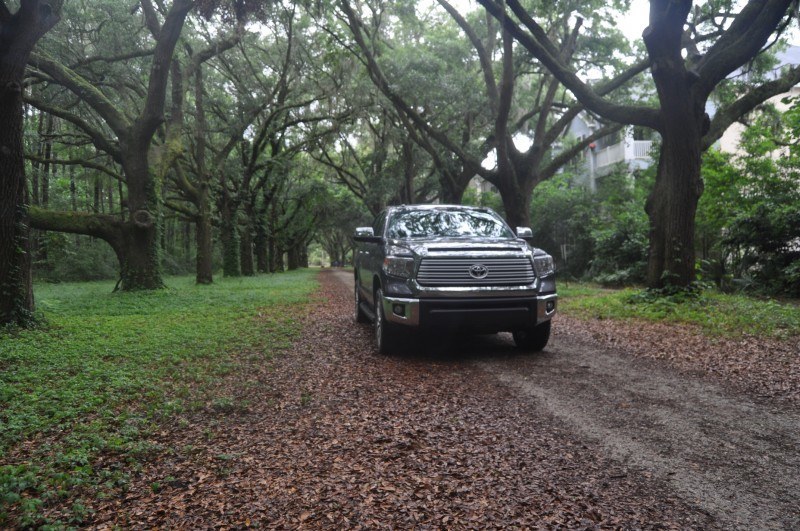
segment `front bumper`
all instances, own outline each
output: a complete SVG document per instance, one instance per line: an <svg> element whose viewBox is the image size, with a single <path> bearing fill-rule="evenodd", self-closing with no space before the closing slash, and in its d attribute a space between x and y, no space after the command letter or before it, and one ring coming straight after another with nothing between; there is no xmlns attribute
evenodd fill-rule
<svg viewBox="0 0 800 531"><path fill-rule="evenodd" d="M402 325L427 329L442 328L460 328L480 332L511 331L529 327L551 319L557 310L557 293L527 297L436 298L426 299L391 297L383 297L383 312L389 322Z"/></svg>

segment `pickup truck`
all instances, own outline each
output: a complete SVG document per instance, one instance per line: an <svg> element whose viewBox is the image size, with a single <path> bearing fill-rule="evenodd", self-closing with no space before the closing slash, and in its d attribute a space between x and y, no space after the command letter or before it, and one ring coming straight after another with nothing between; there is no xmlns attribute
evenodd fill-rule
<svg viewBox="0 0 800 531"><path fill-rule="evenodd" d="M487 208L456 205L405 205L388 208L376 218L372 227L358 227L354 234L355 320L361 323L373 322L378 350L383 353L393 350L399 336L415 330L480 333L511 332L517 347L531 351L541 351L547 345L557 304L554 263L550 255L528 243L532 236L531 228L518 227L515 233L498 214Z"/></svg>

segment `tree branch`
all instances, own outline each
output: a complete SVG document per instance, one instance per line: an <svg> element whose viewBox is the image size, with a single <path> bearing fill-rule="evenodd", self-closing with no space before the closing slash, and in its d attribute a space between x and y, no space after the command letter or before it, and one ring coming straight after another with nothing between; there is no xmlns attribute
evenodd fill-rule
<svg viewBox="0 0 800 531"><path fill-rule="evenodd" d="M35 155L26 154L24 158L34 162L56 164L66 166L74 165L99 171L111 177L116 180L124 183L125 179L118 173L101 164L83 159L58 159L46 158Z"/></svg>
<svg viewBox="0 0 800 531"><path fill-rule="evenodd" d="M122 220L118 217L110 215L67 211L52 211L33 206L29 206L28 211L31 227L38 230L72 233L96 237L108 242L119 254L122 237L121 233L123 224Z"/></svg>
<svg viewBox="0 0 800 531"><path fill-rule="evenodd" d="M696 69L699 75L698 88L706 96L712 92L718 83L748 60L756 56L787 12L793 0L750 0L736 17L731 25L697 64Z"/></svg>
<svg viewBox="0 0 800 531"><path fill-rule="evenodd" d="M473 160L461 147L453 142L445 135L433 128L397 94L393 90L363 39L361 22L353 11L347 0L340 0L340 4L347 15L352 33L363 54L367 65L367 70L374 83L399 111L407 115L414 123L418 127L447 149L451 151L463 161Z"/></svg>
<svg viewBox="0 0 800 531"><path fill-rule="evenodd" d="M100 115L116 135L120 137L126 134L131 124L125 116L118 109L100 90L74 71L43 54L34 52L30 55L29 64L34 67L44 72L56 82L71 91Z"/></svg>
<svg viewBox="0 0 800 531"><path fill-rule="evenodd" d="M134 125L132 136L140 143L146 143L150 141L158 126L162 123L166 98L166 84L169 76L170 66L175 47L187 15L194 5L193 0L174 0L158 35L152 64L149 79L147 95L141 115ZM143 0L143 5L150 0Z"/></svg>
<svg viewBox="0 0 800 531"><path fill-rule="evenodd" d="M440 5L444 8L462 29L472 44L478 56L487 90L487 95L489 99L492 110L492 114L496 114L498 104L499 96L493 71L491 59L479 37L474 30L455 8L445 0L437 0Z"/></svg>
<svg viewBox="0 0 800 531"><path fill-rule="evenodd" d="M794 86L800 82L800 66L796 66L786 71L780 78L763 84L755 89L751 90L746 94L726 107L718 110L713 119L709 130L702 140L703 151L707 149L716 142L733 123L771 97L787 92Z"/></svg>
<svg viewBox="0 0 800 531"><path fill-rule="evenodd" d="M57 107L45 103L28 96L23 96L23 101L41 111L63 119L71 123L77 127L87 135L97 149L106 153L116 162L121 163L122 161L121 152L119 146L106 138L102 131L94 127L78 115Z"/></svg>
<svg viewBox="0 0 800 531"><path fill-rule="evenodd" d="M506 15L504 7L494 0L477 0L482 6L498 20L515 38L520 43L564 84L586 108L615 122L639 125L658 130L661 126L659 111L650 107L619 105L606 100L596 93L573 72L559 60L559 52L552 44L544 31L527 13L517 0L510 0L506 2L524 26L531 33L527 33Z"/></svg>

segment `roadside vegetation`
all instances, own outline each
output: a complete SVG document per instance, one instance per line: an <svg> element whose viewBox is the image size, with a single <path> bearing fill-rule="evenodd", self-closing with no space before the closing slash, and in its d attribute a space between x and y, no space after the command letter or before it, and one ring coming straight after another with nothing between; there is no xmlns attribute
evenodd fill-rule
<svg viewBox="0 0 800 531"><path fill-rule="evenodd" d="M562 282L559 286L560 303L559 311L567 315L585 319L641 320L697 326L707 335L737 338L747 335L778 339L788 339L800 336L800 305L795 301L753 296L744 294L730 294L711 289L678 292L673 294L657 294L634 288L614 289L588 283Z"/></svg>
<svg viewBox="0 0 800 531"><path fill-rule="evenodd" d="M112 293L114 282L92 282L39 285L36 294L39 308L47 313L47 326L0 336L0 487L0 527L49 524L37 517L44 506L58 504L69 493L72 501L77 490L86 496L101 497L106 490L124 489L129 475L155 447L153 434L157 426L175 419L176 414L208 407L238 408L234 397L215 396L214 383L222 377L236 373L245 363L264 363L287 346L299 331L299 316L317 283L310 269L276 275L222 280L211 286L196 286L192 277L167 277L167 289L150 292ZM61 524L79 524L86 515L83 503L73 502ZM123 467L96 467L99 456L112 457Z"/></svg>

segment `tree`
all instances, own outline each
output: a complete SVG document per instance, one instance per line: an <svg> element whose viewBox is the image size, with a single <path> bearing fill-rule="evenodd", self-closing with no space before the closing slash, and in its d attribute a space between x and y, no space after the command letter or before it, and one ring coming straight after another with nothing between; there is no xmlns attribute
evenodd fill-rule
<svg viewBox="0 0 800 531"><path fill-rule="evenodd" d="M0 92L0 190L0 325L11 324L27 324L34 309L30 270L29 235L23 147L23 79L29 56L37 42L56 24L60 17L60 1L21 0L18 10L12 14L6 1L0 2Z"/></svg>
<svg viewBox="0 0 800 531"><path fill-rule="evenodd" d="M163 286L159 261L159 239L162 211L161 184L151 164L151 147L154 136L163 122L170 67L177 42L187 16L194 4L191 0L175 0L160 20L157 8L148 0L142 0L141 5L146 25L155 42L149 67L149 75L142 90L138 92L140 107L129 115L98 87L69 67L44 53L33 54L30 59L35 68L49 77L49 81L62 86L69 90L102 119L103 125L112 132L118 143L110 139L94 128L87 131L94 142L118 160L123 169L127 191L128 219L103 215L31 210L31 218L34 226L39 229L72 232L99 237L109 242L116 252L121 266L120 285L123 290L155 289ZM45 102L31 101L35 106L69 120L80 127L86 123L81 117L49 106Z"/></svg>
<svg viewBox="0 0 800 531"><path fill-rule="evenodd" d="M724 0L710 2L694 9L692 0L651 0L649 25L642 34L659 100L657 107L616 103L604 97L598 89L580 79L561 57L559 48L518 0L478 0L519 42L563 83L588 110L615 122L644 126L660 132L662 143L655 186L645 205L650 227L647 286L658 288L670 284L685 286L695 280L695 213L704 186L700 174L701 154L718 139L731 123L769 97L786 91L800 80L800 67L790 68L780 77L738 94L738 98L718 110L712 121L706 112L706 103L716 87L730 75L770 47L770 37L783 31L789 23L792 0L749 0L737 14L731 8L732 3Z"/></svg>
<svg viewBox="0 0 800 531"><path fill-rule="evenodd" d="M474 175L479 175L496 186L502 198L506 218L512 226L530 226L530 200L535 186L550 178L594 141L619 129L618 124L608 124L580 141L568 142L563 136L571 122L582 110L567 94L558 80L516 46L510 33L488 16L486 20L473 16L470 21L445 0L438 0L449 18L464 34L465 44L452 45L458 34L443 33L444 39L436 40L436 33L427 32L415 48L408 49L408 43L379 46L382 32L397 33L366 25L347 1L339 2L372 79L405 120L409 134L431 154L440 172L457 162L453 176L443 181L458 181L462 185L453 198L460 202L465 186ZM579 33L581 21L574 23L565 5L560 2L547 6L547 13L552 22L547 29L548 35L557 35L559 58L577 69L617 69L616 59L607 50L623 47L624 42L602 16L594 16L591 32ZM601 90L606 93L616 90L635 73L634 69L604 84ZM486 168L481 164L491 152L496 156L496 168ZM419 70L435 72L426 83L413 74ZM603 5L599 3L583 6L591 11ZM403 60L413 62L413 68L403 68ZM469 78L482 80L483 85L474 86ZM520 137L530 140L526 145L517 145ZM463 96L452 93L460 87L465 88ZM373 17L382 22L387 17Z"/></svg>
<svg viewBox="0 0 800 531"><path fill-rule="evenodd" d="M392 110L376 105L354 110L355 118L345 123L339 123L337 131L319 139L312 155L317 161L327 167L336 180L347 188L375 216L389 204L426 202L434 197L430 179L419 178L421 164L419 151L406 136L397 116Z"/></svg>

